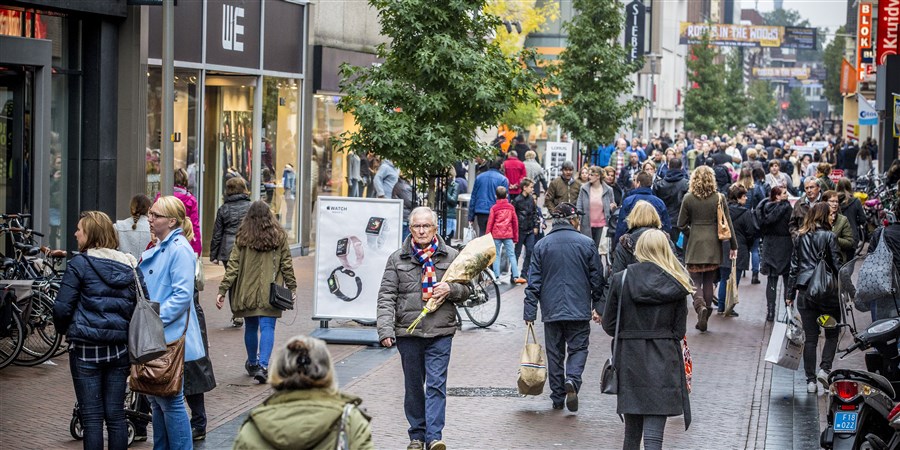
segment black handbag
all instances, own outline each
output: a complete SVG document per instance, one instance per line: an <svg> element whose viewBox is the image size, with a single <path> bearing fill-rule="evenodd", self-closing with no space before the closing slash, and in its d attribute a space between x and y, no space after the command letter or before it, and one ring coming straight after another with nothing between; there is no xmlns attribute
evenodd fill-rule
<svg viewBox="0 0 900 450"><path fill-rule="evenodd" d="M278 272L279 274L280 269L276 264L275 257L273 253L273 266L275 270L272 283L270 285L269 304L273 307L282 311L291 310L294 308L293 294L289 289L280 284L276 283Z"/></svg>
<svg viewBox="0 0 900 450"><path fill-rule="evenodd" d="M818 260L811 277L807 285L806 294L807 299L819 305L828 306L835 306L838 302L837 281L833 272L824 258L826 251L830 259L832 256L830 250L826 246L826 250L820 253Z"/></svg>
<svg viewBox="0 0 900 450"><path fill-rule="evenodd" d="M615 365L615 359L619 328L621 321L620 313L624 295L624 284L627 273L627 268L623 273L619 299L618 300L616 320L616 328L612 348L612 356L606 360L601 373L601 393L615 395L618 393L618 382L617 371Z"/></svg>

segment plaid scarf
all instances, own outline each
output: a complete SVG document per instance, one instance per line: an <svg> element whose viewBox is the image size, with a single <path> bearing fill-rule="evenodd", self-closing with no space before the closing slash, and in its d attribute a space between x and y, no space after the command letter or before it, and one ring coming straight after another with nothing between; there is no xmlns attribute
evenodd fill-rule
<svg viewBox="0 0 900 450"><path fill-rule="evenodd" d="M438 248L438 239L436 235L430 244L423 249L418 248L411 240L412 254L423 266L422 272L422 297L423 301L428 301L433 295L433 287L437 281L435 267L431 258Z"/></svg>

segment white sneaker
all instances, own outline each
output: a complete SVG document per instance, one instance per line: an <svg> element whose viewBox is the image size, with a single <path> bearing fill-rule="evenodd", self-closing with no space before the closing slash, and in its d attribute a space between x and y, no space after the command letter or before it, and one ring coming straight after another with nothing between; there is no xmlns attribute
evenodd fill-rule
<svg viewBox="0 0 900 450"><path fill-rule="evenodd" d="M807 386L807 392L812 394L817 393L817 385L815 381L810 381Z"/></svg>
<svg viewBox="0 0 900 450"><path fill-rule="evenodd" d="M820 368L818 372L816 374L817 381L822 384L826 391L827 390L829 386L828 385L828 377L830 372Z"/></svg>

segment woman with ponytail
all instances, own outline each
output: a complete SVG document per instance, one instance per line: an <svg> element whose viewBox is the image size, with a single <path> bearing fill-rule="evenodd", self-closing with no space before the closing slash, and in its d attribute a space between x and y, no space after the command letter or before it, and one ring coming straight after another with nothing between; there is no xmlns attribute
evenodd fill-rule
<svg viewBox="0 0 900 450"><path fill-rule="evenodd" d="M117 221L114 226L119 238L119 245L118 250L123 253L132 255L136 259L140 259L142 253L147 247L151 240L149 221L147 215L152 203L151 199L146 194L138 194L131 198L130 207L131 217Z"/></svg>

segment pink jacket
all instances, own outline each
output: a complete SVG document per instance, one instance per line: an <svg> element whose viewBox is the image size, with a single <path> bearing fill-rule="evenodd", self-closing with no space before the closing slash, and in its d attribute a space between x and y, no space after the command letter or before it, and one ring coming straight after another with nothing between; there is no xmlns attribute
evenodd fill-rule
<svg viewBox="0 0 900 450"><path fill-rule="evenodd" d="M518 242L518 233L519 229L517 215L514 206L506 199L498 199L495 205L491 208L486 229L486 232L492 234L493 239L511 239L515 242Z"/></svg>

